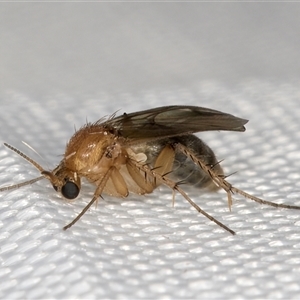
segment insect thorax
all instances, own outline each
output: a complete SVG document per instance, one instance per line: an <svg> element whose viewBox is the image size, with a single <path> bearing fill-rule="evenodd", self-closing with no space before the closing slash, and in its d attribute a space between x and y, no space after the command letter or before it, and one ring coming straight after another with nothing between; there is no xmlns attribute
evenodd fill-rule
<svg viewBox="0 0 300 300"><path fill-rule="evenodd" d="M103 126L97 125L89 125L91 126L86 126L76 132L70 140L66 147L65 156L64 161L66 168L79 172L88 171L98 164L101 158L105 155L109 155L109 147L117 143L117 137L113 134L106 130Z"/></svg>

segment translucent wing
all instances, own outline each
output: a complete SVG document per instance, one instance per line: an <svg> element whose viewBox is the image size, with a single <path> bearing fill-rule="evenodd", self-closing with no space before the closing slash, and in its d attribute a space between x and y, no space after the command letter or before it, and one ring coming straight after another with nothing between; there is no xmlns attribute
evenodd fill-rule
<svg viewBox="0 0 300 300"><path fill-rule="evenodd" d="M128 114L124 113L123 115L107 120L103 125L117 130L118 134L129 139L138 139L145 140L169 137L204 131L215 130L240 131L246 131L244 126L249 120L242 119L229 114L214 110L195 106L165 106Z"/></svg>

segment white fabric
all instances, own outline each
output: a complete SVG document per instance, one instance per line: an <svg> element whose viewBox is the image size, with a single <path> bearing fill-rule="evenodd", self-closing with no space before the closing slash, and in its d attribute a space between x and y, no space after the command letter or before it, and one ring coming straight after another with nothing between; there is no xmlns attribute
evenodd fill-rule
<svg viewBox="0 0 300 300"><path fill-rule="evenodd" d="M227 179L236 186L263 199L300 206L299 171L300 167L299 106L300 91L297 75L298 53L293 47L299 43L293 30L299 21L296 5L288 9L277 4L262 7L251 5L252 10L220 4L212 6L194 6L158 4L97 4L44 4L2 4L1 31L1 82L0 141L14 145L47 168L53 169L62 157L66 143L76 128L119 110L119 114L165 105L177 104L196 105L219 110L250 120L245 133L225 132L205 132L198 135L214 149L227 174L235 173ZM191 198L205 210L238 234L232 236L196 212L180 195L176 195L175 208L172 207L172 191L164 187L147 196L132 195L124 200L106 196L69 230L63 232L62 227L72 220L91 199L95 187L84 183L79 198L73 203L66 203L53 189L47 181L43 180L31 186L0 193L0 299L76 298L85 299L126 299L241 298L298 299L300 291L300 211L274 208L235 196L232 211L228 211L226 193L204 194L198 190L184 186ZM0 150L0 187L39 176L38 170L1 145ZM43 159L23 145L22 140L36 149ZM263 24L268 31L269 35L260 28Z"/></svg>

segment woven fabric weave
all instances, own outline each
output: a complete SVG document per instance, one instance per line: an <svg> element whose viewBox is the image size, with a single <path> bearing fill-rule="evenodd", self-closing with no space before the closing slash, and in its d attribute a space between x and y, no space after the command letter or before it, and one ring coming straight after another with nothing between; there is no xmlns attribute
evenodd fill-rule
<svg viewBox="0 0 300 300"><path fill-rule="evenodd" d="M194 298L242 298L295 299L299 297L300 254L300 212L296 210L280 209L258 204L235 194L232 212L228 210L226 193L222 192L207 194L193 188L185 187L192 199L206 211L235 231L237 235L233 236L199 214L178 194L172 208L172 191L167 188L159 188L152 194L144 196L130 195L126 200L105 196L71 229L63 232L62 227L72 220L90 200L95 187L85 182L79 198L72 203L67 203L57 194L45 179L35 184L7 192L2 192L0 196L0 298L29 299L47 298L132 299L169 298L173 299ZM186 90L150 91L137 95L120 94L114 97L104 94L97 99L72 99L60 95L43 103L19 94L12 93L2 100L1 119L1 141L14 145L47 168L53 168L60 160L66 143L76 129L87 121L94 121L117 110L121 113L131 112L163 105L180 104L196 105L219 110L250 120L245 133L231 132L205 132L198 135L214 149L227 174L238 172L227 178L233 185L264 199L294 205L300 205L299 162L300 145L298 117L300 113L299 99L300 91L298 86L247 81L231 90L214 82L203 82ZM39 176L38 171L2 145L0 151L0 186ZM20 142L24 141L37 150L44 160Z"/></svg>

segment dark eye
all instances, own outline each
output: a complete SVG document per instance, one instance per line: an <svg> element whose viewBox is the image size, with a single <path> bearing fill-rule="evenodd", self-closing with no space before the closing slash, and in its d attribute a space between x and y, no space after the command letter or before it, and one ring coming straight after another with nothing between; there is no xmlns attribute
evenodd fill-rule
<svg viewBox="0 0 300 300"><path fill-rule="evenodd" d="M79 192L80 191L78 186L73 182L71 181L67 181L64 186L62 186L61 191L62 195L66 198L69 199L74 199L78 196Z"/></svg>

